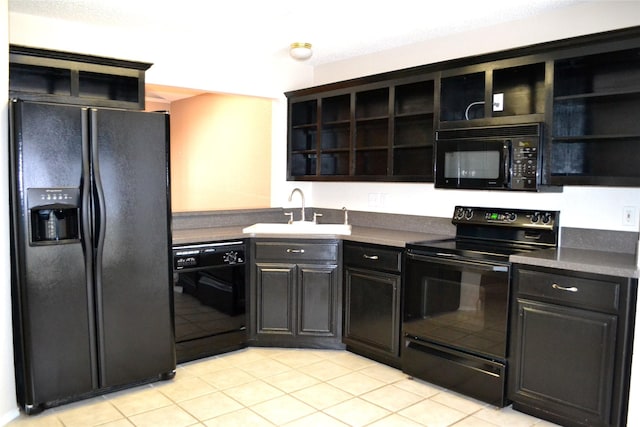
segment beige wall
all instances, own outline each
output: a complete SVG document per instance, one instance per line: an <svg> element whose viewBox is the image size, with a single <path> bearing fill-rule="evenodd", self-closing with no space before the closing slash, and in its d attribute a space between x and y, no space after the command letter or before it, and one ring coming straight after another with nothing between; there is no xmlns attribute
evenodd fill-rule
<svg viewBox="0 0 640 427"><path fill-rule="evenodd" d="M145 111L166 111L171 112L171 103L167 102L161 102L145 100Z"/></svg>
<svg viewBox="0 0 640 427"><path fill-rule="evenodd" d="M172 211L177 212L256 208L270 206L271 168L271 123L272 99L220 94L204 94L171 103L171 169Z"/></svg>

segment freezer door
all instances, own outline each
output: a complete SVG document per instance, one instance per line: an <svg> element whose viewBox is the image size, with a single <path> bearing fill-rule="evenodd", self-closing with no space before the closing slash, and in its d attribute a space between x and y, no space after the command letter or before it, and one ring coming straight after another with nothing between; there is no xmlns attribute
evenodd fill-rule
<svg viewBox="0 0 640 427"><path fill-rule="evenodd" d="M91 110L93 168L96 188L96 287L101 385L107 387L133 383L172 373L175 369L175 359L171 292L172 288L170 234L170 207L168 187L168 114L112 110Z"/></svg>
<svg viewBox="0 0 640 427"><path fill-rule="evenodd" d="M88 140L83 139L83 127L87 125L86 112L77 107L14 101L11 105L11 137L12 281L12 290L18 399L21 405L27 408L88 392L98 385L95 373L95 347L92 343L93 325L93 310L90 272L91 246L84 243L89 231L86 221L78 224L82 240L74 239L58 242L53 240L38 244L31 242L32 219L29 210L29 189L64 188L75 194L88 183L83 174L88 172L88 165L83 169L83 155L88 156ZM86 214L89 206L85 204L79 209L82 215ZM46 201L39 200L36 204L46 205Z"/></svg>

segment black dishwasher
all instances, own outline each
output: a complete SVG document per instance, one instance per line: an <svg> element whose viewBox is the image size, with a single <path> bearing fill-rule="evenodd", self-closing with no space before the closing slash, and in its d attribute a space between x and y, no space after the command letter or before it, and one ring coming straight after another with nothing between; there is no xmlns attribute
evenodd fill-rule
<svg viewBox="0 0 640 427"><path fill-rule="evenodd" d="M243 240L233 241L211 242L173 246L174 286L174 312L177 362L179 363L230 351L246 346L247 337L246 328L246 271L245 244Z"/></svg>

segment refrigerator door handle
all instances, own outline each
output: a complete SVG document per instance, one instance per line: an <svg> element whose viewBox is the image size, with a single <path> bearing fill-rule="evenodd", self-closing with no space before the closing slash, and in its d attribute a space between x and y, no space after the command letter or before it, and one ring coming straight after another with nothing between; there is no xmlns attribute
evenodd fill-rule
<svg viewBox="0 0 640 427"><path fill-rule="evenodd" d="M91 343L96 343L95 311L94 300L95 294L94 283L94 261L93 257L94 251L94 232L92 220L93 216L92 197L91 154L91 149L89 127L89 116L87 108L82 108L81 113L82 139L82 166L81 189L81 236L83 247L85 267L85 271L87 283L87 308L89 328L89 338ZM94 345L90 345L91 377L92 386L95 390L99 387L97 350Z"/></svg>
<svg viewBox="0 0 640 427"><path fill-rule="evenodd" d="M94 212L94 241L96 252L96 264L101 263L101 259L104 246L106 220L105 199L101 178L98 148L98 111L91 108L91 130L90 134L91 154L91 161L93 172L92 176L93 180L94 204L93 208ZM100 271L95 272L100 274Z"/></svg>
<svg viewBox="0 0 640 427"><path fill-rule="evenodd" d="M91 163L92 167L93 190L94 236L94 270L96 311L97 343L99 360L105 360L104 325L103 300L102 266L105 237L106 221L105 198L101 179L98 146L98 110L90 109L90 122L91 126L90 134ZM105 377L104 364L99 364L100 384Z"/></svg>

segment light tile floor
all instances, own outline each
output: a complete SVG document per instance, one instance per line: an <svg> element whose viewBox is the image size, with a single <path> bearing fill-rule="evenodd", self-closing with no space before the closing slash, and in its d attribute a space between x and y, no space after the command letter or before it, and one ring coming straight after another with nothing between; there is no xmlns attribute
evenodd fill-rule
<svg viewBox="0 0 640 427"><path fill-rule="evenodd" d="M555 425L515 411L511 407L497 408L418 380L411 379L398 370L346 351L269 348L251 348L180 365L174 380L146 385L50 409L38 415L28 417L24 415L10 423L8 427L85 427L92 426L115 427L147 426L160 427L206 426L243 427L279 426L300 427L369 426L373 427L448 426L464 427L531 426L541 427Z"/></svg>

